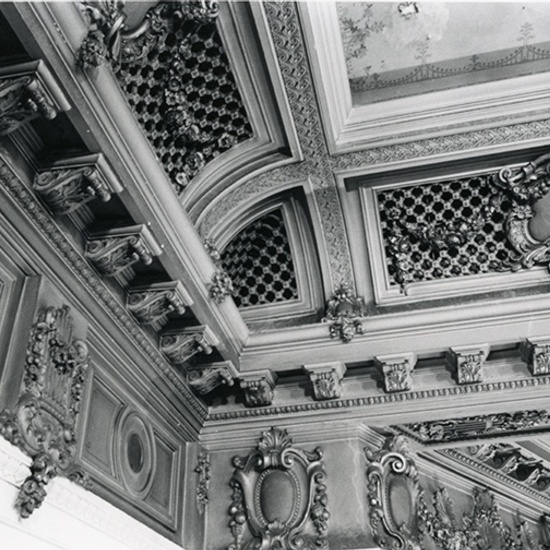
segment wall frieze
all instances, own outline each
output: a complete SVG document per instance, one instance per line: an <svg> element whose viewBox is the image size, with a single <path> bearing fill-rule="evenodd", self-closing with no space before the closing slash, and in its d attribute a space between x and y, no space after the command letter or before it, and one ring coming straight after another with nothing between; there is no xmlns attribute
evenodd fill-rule
<svg viewBox="0 0 550 550"><path fill-rule="evenodd" d="M432 138L370 149L351 153L347 153L333 157L334 169L340 171L354 170L364 167L395 163L408 160L425 158L471 150L489 148L498 146L550 138L550 119L540 120L497 127Z"/></svg>
<svg viewBox="0 0 550 550"><path fill-rule="evenodd" d="M180 378L167 363L160 353L150 342L125 308L121 306L94 271L53 222L33 195L20 180L4 160L0 158L0 180L7 191L35 225L41 234L45 236L57 252L95 298L100 301L120 328L137 347L166 378L174 389L202 421L206 417L206 410Z"/></svg>
<svg viewBox="0 0 550 550"><path fill-rule="evenodd" d="M492 478L504 484L529 495L547 505L550 505L550 495L535 489L511 477L505 473L497 470L473 458L468 456L456 449L446 449L436 451L437 454L447 457L468 467L468 468L478 472L485 477Z"/></svg>
<svg viewBox="0 0 550 550"><path fill-rule="evenodd" d="M374 405L385 405L390 403L412 401L425 399L438 398L469 394L537 387L550 384L550 377L533 378L464 386L398 393L393 393L385 395L304 403L300 404L221 412L209 412L207 422L225 421L251 417L265 417L281 415L293 415L298 413L328 410L367 407Z"/></svg>

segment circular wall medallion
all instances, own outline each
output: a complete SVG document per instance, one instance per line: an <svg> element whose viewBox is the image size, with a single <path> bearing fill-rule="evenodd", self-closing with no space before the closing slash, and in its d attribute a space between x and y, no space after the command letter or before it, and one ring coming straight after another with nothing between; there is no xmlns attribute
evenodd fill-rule
<svg viewBox="0 0 550 550"><path fill-rule="evenodd" d="M124 485L134 495L142 497L148 493L154 476L155 464L155 457L153 436L150 428L136 412L125 410L122 415L118 424L117 436L117 464Z"/></svg>

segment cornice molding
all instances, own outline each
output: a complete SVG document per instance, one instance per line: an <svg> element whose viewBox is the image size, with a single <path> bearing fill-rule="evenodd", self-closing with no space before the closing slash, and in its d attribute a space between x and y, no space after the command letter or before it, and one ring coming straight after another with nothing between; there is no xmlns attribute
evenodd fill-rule
<svg viewBox="0 0 550 550"><path fill-rule="evenodd" d="M197 417L202 420L206 417L206 410L180 378L167 363L160 353L150 342L125 308L121 306L87 262L63 234L38 202L4 160L0 158L0 180L4 183L3 187L36 227L48 240L59 255L75 274L86 289L100 302L120 328L136 346L150 361L157 371L164 376Z"/></svg>
<svg viewBox="0 0 550 550"><path fill-rule="evenodd" d="M368 397L359 397L288 405L272 406L262 408L216 412L210 411L207 418L206 422L221 422L253 417L266 417L282 415L295 415L299 413L318 413L319 411L339 409L369 408L375 405L386 405L390 403L424 400L470 394L523 389L550 385L550 376L473 385L459 386L419 391L413 391Z"/></svg>

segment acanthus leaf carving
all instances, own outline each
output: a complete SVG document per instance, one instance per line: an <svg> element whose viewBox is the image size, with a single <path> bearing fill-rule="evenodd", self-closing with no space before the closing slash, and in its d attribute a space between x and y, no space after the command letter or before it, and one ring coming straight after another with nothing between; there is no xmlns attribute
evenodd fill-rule
<svg viewBox="0 0 550 550"><path fill-rule="evenodd" d="M322 400L335 399L341 397L342 387L342 380L346 370L345 364L340 362L315 365L308 365L304 366L304 370L308 373L313 388L314 398L317 400Z"/></svg>
<svg viewBox="0 0 550 550"><path fill-rule="evenodd" d="M529 227L531 221L535 214L534 206L538 201L546 196L550 189L550 154L545 154L531 162L517 168L503 168L498 174L493 176L492 183L502 189L513 202L513 208L506 221L506 227L508 240L517 252L516 260L508 267L513 271L532 268L535 264L542 264L550 268L550 239L541 241L533 236Z"/></svg>
<svg viewBox="0 0 550 550"><path fill-rule="evenodd" d="M33 327L27 349L21 394L13 411L5 410L0 414L0 433L9 441L20 448L32 458L31 473L21 487L16 505L22 517L28 517L42 502L46 496L45 487L55 475L62 474L73 479L77 476L86 481L87 476L74 465L76 450L76 423L89 362L88 347L84 341L72 338L72 320L68 306L46 308L39 314Z"/></svg>
<svg viewBox="0 0 550 550"><path fill-rule="evenodd" d="M215 272L212 277L209 288L209 292L211 297L216 303L220 304L225 301L226 297L235 295L236 291L231 278L225 270L221 269Z"/></svg>
<svg viewBox="0 0 550 550"><path fill-rule="evenodd" d="M396 354L384 356L379 356L375 357L375 361L381 370L384 378L385 391L391 393L411 390L413 387L412 373L416 363L416 355L412 353Z"/></svg>
<svg viewBox="0 0 550 550"><path fill-rule="evenodd" d="M222 385L233 386L237 370L230 361L212 364L205 367L194 368L189 370L189 386L196 394L203 395L208 394L216 388Z"/></svg>
<svg viewBox="0 0 550 550"><path fill-rule="evenodd" d="M113 229L95 234L88 240L85 251L85 255L94 265L101 274L108 277L115 276L139 261L145 265L150 265L155 257L162 253L162 249L156 242L147 226L143 225Z"/></svg>
<svg viewBox="0 0 550 550"><path fill-rule="evenodd" d="M75 210L96 198L104 202L108 202L113 194L121 191L122 187L101 155L90 155L90 156L61 161L38 172L33 183L34 190L39 194L54 213L65 215Z"/></svg>
<svg viewBox="0 0 550 550"><path fill-rule="evenodd" d="M483 382L483 366L489 353L489 345L485 344L481 345L473 346L454 347L449 350L449 360L452 366L455 370L456 378L457 383L461 385L466 384L473 384Z"/></svg>
<svg viewBox="0 0 550 550"><path fill-rule="evenodd" d="M51 101L43 86L35 75L15 76L11 78L0 74L0 136L4 136L13 132L28 122L40 116L50 120L56 117L58 112L55 106Z"/></svg>
<svg viewBox="0 0 550 550"><path fill-rule="evenodd" d="M172 313L180 316L184 314L187 306L192 305L192 300L189 294L185 289L180 281L172 281L164 283L155 283L143 286L133 287L128 291L127 302L127 308L141 323L149 325L166 319L168 314Z"/></svg>
<svg viewBox="0 0 550 550"><path fill-rule="evenodd" d="M501 413L443 420L414 423L401 426L407 433L419 439L424 443L437 442L463 441L496 435L515 434L524 430L531 430L539 428L547 428L550 422L548 411L544 410L529 410L512 413Z"/></svg>
<svg viewBox="0 0 550 550"><path fill-rule="evenodd" d="M233 542L228 550L252 549L258 547L292 550L299 548L306 550L327 549L328 545L326 537L329 517L328 504L321 448L317 448L311 453L295 447L286 430L273 427L262 434L255 451L245 457L236 456L232 459L235 470L230 482L232 489L232 504L229 510L230 520L229 524L233 535ZM279 513L275 516L266 501L279 500ZM279 493L281 485L294 487L290 494ZM247 529L252 539L243 543ZM306 528L309 522L311 531ZM313 530L317 535L310 535Z"/></svg>
<svg viewBox="0 0 550 550"><path fill-rule="evenodd" d="M160 342L160 349L172 364L182 364L187 363L192 356L198 353L211 354L214 346L218 344L218 340L208 326L203 325L180 330L176 330L164 333L161 337Z"/></svg>
<svg viewBox="0 0 550 550"><path fill-rule="evenodd" d="M270 371L262 371L257 373L248 373L245 375L241 374L239 378L240 386L244 393L245 401L246 406L251 407L270 406L274 397L274 389L277 378L276 374Z"/></svg>
<svg viewBox="0 0 550 550"><path fill-rule="evenodd" d="M523 357L527 364L530 371L533 376L541 376L550 374L550 339L528 339L521 343L520 350Z"/></svg>
<svg viewBox="0 0 550 550"><path fill-rule="evenodd" d="M349 286L342 284L335 291L333 297L328 301L326 313L323 322L330 322L330 334L331 338L340 338L344 343L348 343L354 338L356 334L363 334L363 327L359 317L366 315L366 309L363 299L355 295Z"/></svg>

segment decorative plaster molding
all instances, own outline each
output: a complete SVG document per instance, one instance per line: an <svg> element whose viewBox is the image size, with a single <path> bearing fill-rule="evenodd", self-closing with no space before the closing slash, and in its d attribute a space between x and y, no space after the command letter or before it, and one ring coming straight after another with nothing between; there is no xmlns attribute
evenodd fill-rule
<svg viewBox="0 0 550 550"><path fill-rule="evenodd" d="M209 287L210 296L216 303L220 304L224 302L227 296L234 296L236 291L234 287L232 280L226 271L222 269L219 269L213 275Z"/></svg>
<svg viewBox="0 0 550 550"><path fill-rule="evenodd" d="M474 384L483 382L483 366L487 358L490 349L487 343L482 345L457 347L450 348L448 355L451 365L455 371L457 383L461 385L468 384Z"/></svg>
<svg viewBox="0 0 550 550"><path fill-rule="evenodd" d="M368 407L374 405L383 405L400 401L412 401L423 399L449 397L466 394L521 389L545 385L550 385L550 377L538 377L536 378L482 384L458 386L451 388L446 388L396 393L380 396L332 400L280 406L259 409L214 413L208 414L208 421L217 421L232 420L249 417L288 415L293 415L301 412L351 408L360 407Z"/></svg>
<svg viewBox="0 0 550 550"><path fill-rule="evenodd" d="M383 448L375 451L365 447L365 455L368 463L367 470L367 490L370 527L375 543L382 548L398 548L408 550L420 550L421 534L419 523L421 492L418 482L418 472L404 436L397 436L393 438L388 438ZM405 498L407 502L397 502L393 491L395 487L400 487L400 500ZM400 517L403 521L398 523L394 517ZM409 513L398 512L403 509Z"/></svg>
<svg viewBox="0 0 550 550"><path fill-rule="evenodd" d="M23 125L40 116L50 120L55 118L59 112L70 110L70 105L44 62L40 61L34 61L0 68L0 136L5 136L15 131Z"/></svg>
<svg viewBox="0 0 550 550"><path fill-rule="evenodd" d="M145 265L150 265L155 257L162 253L162 248L158 245L147 225L140 225L112 229L93 235L86 244L85 255L102 275L110 277L118 274L137 262L141 262Z"/></svg>
<svg viewBox="0 0 550 550"><path fill-rule="evenodd" d="M413 353L408 353L404 354L395 354L375 357L375 362L381 370L384 377L384 383L386 392L391 393L412 390L413 385L412 374L414 368L416 364L416 355Z"/></svg>
<svg viewBox="0 0 550 550"><path fill-rule="evenodd" d="M189 380L189 385L194 392L199 395L204 395L211 392L220 385L234 386L234 379L238 376L238 371L231 361L216 363L203 367L190 369L188 374Z"/></svg>
<svg viewBox="0 0 550 550"><path fill-rule="evenodd" d="M520 350L524 359L527 363L529 370L533 376L550 375L550 339L526 339L520 346Z"/></svg>
<svg viewBox="0 0 550 550"><path fill-rule="evenodd" d="M77 53L77 63L84 69L91 69L107 62L118 64L122 60L126 61L144 58L155 42L148 33L153 33L159 22L155 19L159 16L155 11L149 12L142 22L135 28L128 28L125 22L127 17L123 10L124 2L113 2L106 0L98 2L82 1L83 9L90 17L92 24L88 33ZM219 9L218 3L214 0L201 0L182 3L180 9L188 18L198 21L206 21L217 17Z"/></svg>
<svg viewBox="0 0 550 550"><path fill-rule="evenodd" d="M23 210L68 266L76 275L93 296L104 305L106 309L119 326L145 355L159 372L169 380L172 386L180 395L182 399L200 419L205 419L207 415L205 407L193 394L168 364L161 354L149 341L126 310L119 304L94 271L82 257L72 244L60 231L57 225L53 223L41 205L22 183L5 161L0 157L0 180L3 184L2 188L6 190L12 198Z"/></svg>
<svg viewBox="0 0 550 550"><path fill-rule="evenodd" d="M210 453L205 449L201 447L197 459L197 465L193 471L198 474L198 481L196 493L196 502L199 515L203 516L209 501L210 468Z"/></svg>
<svg viewBox="0 0 550 550"><path fill-rule="evenodd" d="M187 306L192 305L193 300L180 281L169 281L171 282L155 283L149 285L134 287L128 290L127 295L127 308L142 324L149 325L162 320L166 321L166 316L170 313L174 313L180 316L184 314Z"/></svg>
<svg viewBox="0 0 550 550"><path fill-rule="evenodd" d="M402 425L394 427L405 433L414 439L427 445L441 442L464 441L485 437L517 434L550 427L550 416L547 410L531 410L512 413L501 413L489 415L483 415L435 421L423 422Z"/></svg>
<svg viewBox="0 0 550 550"><path fill-rule="evenodd" d="M367 150L347 153L333 157L334 169L340 171L355 170L379 165L392 164L410 160L447 156L462 151L466 152L476 149L489 149L504 145L539 140L548 140L550 136L550 118L535 121L522 123L505 125L445 136L441 136L392 145L379 147Z"/></svg>
<svg viewBox="0 0 550 550"><path fill-rule="evenodd" d="M477 459L477 457L471 457L457 449L444 449L436 451L438 454L448 458L472 470L477 472L484 477L488 479L493 479L511 488L516 492L526 494L542 503L546 506L550 504L550 497L546 491L538 490L523 483L498 470L487 465ZM479 447L473 447L476 451Z"/></svg>
<svg viewBox="0 0 550 550"><path fill-rule="evenodd" d="M185 363L194 355L198 353L211 354L214 346L219 343L216 337L209 327L204 325L187 328L180 330L167 332L162 335L160 339L160 349L172 364L176 365Z"/></svg>
<svg viewBox="0 0 550 550"><path fill-rule="evenodd" d="M363 334L363 327L359 318L367 314L363 299L355 295L349 286L342 284L335 291L333 296L328 302L325 316L322 322L331 322L330 329L330 337L333 338L339 337L344 343L350 342L356 334Z"/></svg>
<svg viewBox="0 0 550 550"><path fill-rule="evenodd" d="M346 371L346 365L340 361L333 363L327 363L315 365L305 365L303 368L309 377L313 387L314 398L319 401L340 398L342 390L341 382Z"/></svg>
<svg viewBox="0 0 550 550"><path fill-rule="evenodd" d="M246 406L251 407L263 407L271 405L274 397L274 389L277 378L277 374L267 370L265 371L258 371L253 373L239 374L240 387L244 392Z"/></svg>
<svg viewBox="0 0 550 550"><path fill-rule="evenodd" d="M97 154L60 161L39 171L35 177L32 188L41 196L44 201L54 213L64 215L77 209L93 199L97 198L103 202L108 202L113 194L120 193L123 188L116 178L111 168L101 154Z"/></svg>
<svg viewBox="0 0 550 550"><path fill-rule="evenodd" d="M321 461L323 455L319 446L312 453L294 447L287 431L272 427L267 431L263 432L255 451L245 457L235 456L232 461L235 468L230 484L232 491L232 505L229 510L230 518L229 525L234 539L229 550L238 550L245 547L279 548L285 550L297 548L296 541L300 541L300 547L311 548L328 549L327 535L329 514L324 469ZM246 526L252 537L251 542L243 543Z"/></svg>
<svg viewBox="0 0 550 550"><path fill-rule="evenodd" d="M495 548L503 550L544 550L548 548L543 542L539 544L525 522L516 520L513 529L505 523L492 493L485 489L473 488L473 506L459 518L455 511L455 503L446 488L440 487L432 492L432 508L428 507L425 494L418 481L418 475L413 456L409 451L402 436L388 439L382 450L375 452L365 449L368 462L367 473L370 523L375 542L382 548L400 548L404 550L421 550L429 540L429 545L445 550ZM542 516L537 535L546 536L546 517Z"/></svg>
<svg viewBox="0 0 550 550"><path fill-rule="evenodd" d="M542 264L550 268L550 247L548 240L540 241L532 235L529 226L532 219L535 215L534 207L537 202L547 196L550 190L550 154L546 154L518 168L505 168L492 178L493 184L504 190L513 203L513 208L506 221L506 226L508 239L518 254L515 262L509 267L513 271L532 268L536 264Z"/></svg>
<svg viewBox="0 0 550 550"><path fill-rule="evenodd" d="M86 485L90 482L85 474L76 475L74 464L76 452L76 424L89 360L88 347L83 340L72 338L72 320L68 305L61 308L49 307L39 314L32 329L27 347L25 368L20 396L14 410L5 410L0 413L0 434L9 441L20 448L32 458L31 475L23 482L16 505L21 517L26 518L41 505L46 495L45 487L52 478L59 474L72 476Z"/></svg>

